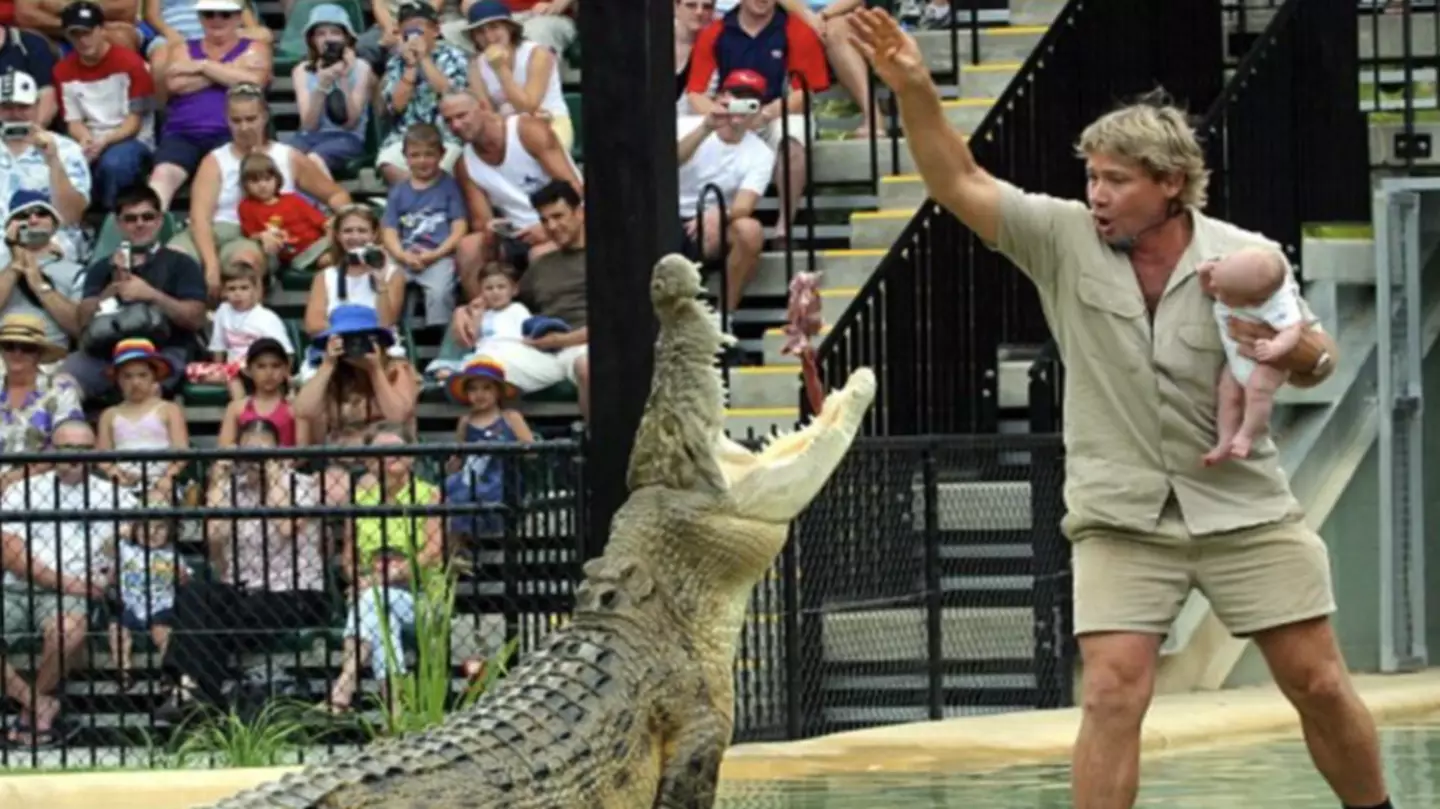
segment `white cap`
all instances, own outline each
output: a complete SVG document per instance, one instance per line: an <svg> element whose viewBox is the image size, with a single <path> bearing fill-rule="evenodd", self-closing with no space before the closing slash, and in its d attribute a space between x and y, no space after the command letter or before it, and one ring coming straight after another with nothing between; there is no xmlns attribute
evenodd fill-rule
<svg viewBox="0 0 1440 809"><path fill-rule="evenodd" d="M239 13L243 11L243 7L239 0L198 0L195 5L196 12L215 11L225 11Z"/></svg>
<svg viewBox="0 0 1440 809"><path fill-rule="evenodd" d="M28 106L36 104L38 100L38 88L34 79L31 75L22 71L11 71L0 75L0 103L4 103Z"/></svg>

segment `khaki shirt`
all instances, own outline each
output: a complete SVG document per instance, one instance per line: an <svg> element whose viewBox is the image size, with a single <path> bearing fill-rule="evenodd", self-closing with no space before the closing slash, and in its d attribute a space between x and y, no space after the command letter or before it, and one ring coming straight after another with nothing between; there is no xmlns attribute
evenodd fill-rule
<svg viewBox="0 0 1440 809"><path fill-rule="evenodd" d="M1269 435L1255 442L1249 459L1203 468L1201 458L1216 439L1217 381L1226 361L1210 298L1202 293L1194 268L1203 261L1248 246L1278 247L1273 241L1192 210L1193 238L1173 271L1151 322L1129 258L1100 240L1088 208L1080 202L1027 193L1001 181L1001 215L997 247L1032 279L1066 367L1063 428L1066 451L1066 516L1062 528L1072 540L1087 530L1118 529L1154 535L1160 539L1182 539L1274 522L1300 513Z"/></svg>

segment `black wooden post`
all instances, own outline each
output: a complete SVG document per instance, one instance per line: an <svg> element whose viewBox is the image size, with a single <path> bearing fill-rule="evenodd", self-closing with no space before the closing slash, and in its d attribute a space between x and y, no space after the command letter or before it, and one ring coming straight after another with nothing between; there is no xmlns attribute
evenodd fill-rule
<svg viewBox="0 0 1440 809"><path fill-rule="evenodd" d="M626 498L625 475L634 437L650 385L655 325L648 293L649 271L660 257L678 247L675 86L673 40L673 10L670 3L629 0L584 0L580 26L587 259L590 401L587 473L590 488L587 556L598 555L606 540L612 515Z"/></svg>

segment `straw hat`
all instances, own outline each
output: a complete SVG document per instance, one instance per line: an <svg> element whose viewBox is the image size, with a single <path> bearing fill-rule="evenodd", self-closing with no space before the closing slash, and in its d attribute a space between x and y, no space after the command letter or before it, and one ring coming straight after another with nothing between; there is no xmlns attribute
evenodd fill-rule
<svg viewBox="0 0 1440 809"><path fill-rule="evenodd" d="M40 363L45 364L57 361L65 357L68 353L65 348L48 340L44 320L37 315L22 313L10 313L0 320L0 343L22 344L36 346L40 352Z"/></svg>

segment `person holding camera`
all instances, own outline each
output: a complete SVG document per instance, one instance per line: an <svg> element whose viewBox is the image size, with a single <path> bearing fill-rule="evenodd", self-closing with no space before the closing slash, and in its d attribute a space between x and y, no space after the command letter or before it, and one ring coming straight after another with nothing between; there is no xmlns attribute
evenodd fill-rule
<svg viewBox="0 0 1440 809"><path fill-rule="evenodd" d="M401 43L389 58L382 87L383 101L393 118L392 129L382 142L376 165L388 185L393 186L409 176L402 145L405 134L413 124L424 123L438 126L440 122L439 102L447 93L467 91L467 58L463 51L439 39L439 15L435 7L425 2L410 2L400 7L398 16ZM442 131L445 143L441 166L447 173L452 170L461 153L458 139L453 133Z"/></svg>
<svg viewBox="0 0 1440 809"><path fill-rule="evenodd" d="M722 238L727 247L725 311L734 312L742 300L744 288L755 274L763 247L763 228L755 216L756 206L768 187L776 163L775 154L754 130L767 81L752 70L735 70L725 77L713 107L706 115L682 119L678 122L679 208L682 219L682 253L699 262L720 257ZM717 200L705 190L712 185L719 189L723 200Z"/></svg>
<svg viewBox="0 0 1440 809"><path fill-rule="evenodd" d="M294 68L292 75L300 118L300 128L290 143L329 174L363 155L374 77L370 64L355 54L356 36L347 13L338 5L327 3L313 7L304 31L308 57Z"/></svg>
<svg viewBox="0 0 1440 809"><path fill-rule="evenodd" d="M403 307L406 280L404 273L388 259L380 244L381 223L375 211L366 204L354 204L340 210L333 220L330 231L330 249L311 285L302 324L305 333L313 337L328 329L334 310L341 305L352 304L363 305L375 310L377 322L386 329L394 330Z"/></svg>
<svg viewBox="0 0 1440 809"><path fill-rule="evenodd" d="M78 336L78 302L83 291L84 267L66 256L65 248L56 238L60 216L44 193L34 191L18 191L9 200L10 213L5 223L4 248L0 255L4 268L0 273L0 315L19 313L33 315L44 323L46 338L54 344L65 345Z"/></svg>
<svg viewBox="0 0 1440 809"><path fill-rule="evenodd" d="M161 385L172 394L182 381L193 348L197 347L196 333L205 325L207 292L203 271L192 257L158 243L163 214L159 196L153 188L141 184L120 194L115 217L124 240L115 253L91 265L86 271L83 295L77 310L80 349L68 355L62 370L75 379L88 399L114 392L116 383L109 372L113 347L124 337L150 338L168 361L171 371Z"/></svg>
<svg viewBox="0 0 1440 809"><path fill-rule="evenodd" d="M0 201L7 201L19 190L48 191L55 211L60 216L61 234L69 252L81 243L79 225L89 202L92 175L80 144L65 136L46 131L40 122L38 102L40 97L36 79L26 72L0 73L0 145ZM0 215L9 215L7 206Z"/></svg>

